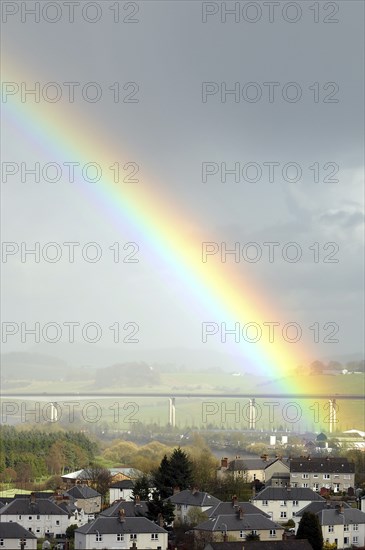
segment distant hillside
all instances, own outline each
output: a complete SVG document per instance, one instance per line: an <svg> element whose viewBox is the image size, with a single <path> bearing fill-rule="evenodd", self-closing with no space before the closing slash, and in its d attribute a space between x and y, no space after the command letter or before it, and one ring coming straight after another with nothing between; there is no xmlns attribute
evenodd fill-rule
<svg viewBox="0 0 365 550"><path fill-rule="evenodd" d="M96 370L95 379L95 387L100 388L107 387L116 385L119 386L139 387L155 385L159 385L161 382L160 375L151 367L145 363L141 362L141 363L121 363L113 365L112 366Z"/></svg>
<svg viewBox="0 0 365 550"><path fill-rule="evenodd" d="M70 366L64 361L56 357L39 353L21 352L14 352L1 355L1 377L5 380L23 379L42 380L56 380L65 376L65 371L69 370Z"/></svg>

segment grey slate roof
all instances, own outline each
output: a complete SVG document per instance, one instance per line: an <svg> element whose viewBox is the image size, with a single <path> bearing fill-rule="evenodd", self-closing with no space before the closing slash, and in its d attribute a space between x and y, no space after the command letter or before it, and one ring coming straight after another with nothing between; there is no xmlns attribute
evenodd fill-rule
<svg viewBox="0 0 365 550"><path fill-rule="evenodd" d="M338 510L330 509L325 509L317 513L321 525L352 524L350 523L361 524L365 524L365 513L357 509L351 508L344 508L342 514Z"/></svg>
<svg viewBox="0 0 365 550"><path fill-rule="evenodd" d="M283 530L283 527L269 519L260 513L255 514L244 514L242 519L237 515L222 515L216 516L198 525L193 529L200 531L221 532L226 530L228 531L236 531L245 530L249 531L256 530L271 530L269 529Z"/></svg>
<svg viewBox="0 0 365 550"><path fill-rule="evenodd" d="M165 500L170 500L174 504L180 504L192 506L206 507L215 506L221 502L220 500L206 492L197 491L195 492L187 489L177 493Z"/></svg>
<svg viewBox="0 0 365 550"><path fill-rule="evenodd" d="M278 460L276 458L265 460L258 458L250 458L246 459L234 459L230 461L227 469L228 471L249 470L262 470L273 463Z"/></svg>
<svg viewBox="0 0 365 550"><path fill-rule="evenodd" d="M303 457L290 460L290 472L329 473L355 473L355 467L354 463L350 462L345 458L337 457L312 457L310 458Z"/></svg>
<svg viewBox="0 0 365 550"><path fill-rule="evenodd" d="M35 539L37 538L34 534L15 522L0 522L0 538L7 539L17 539L22 538L31 539Z"/></svg>
<svg viewBox="0 0 365 550"><path fill-rule="evenodd" d="M233 506L232 502L222 502L213 508L207 511L208 517L213 517L219 515L232 515L236 514L239 507L242 509L245 514L261 514L269 518L270 516L262 511L258 508L249 502L237 502L236 506Z"/></svg>
<svg viewBox="0 0 365 550"><path fill-rule="evenodd" d="M125 479L112 484L110 487L112 489L116 488L127 489L133 489L135 484L133 480L129 479Z"/></svg>
<svg viewBox="0 0 365 550"><path fill-rule="evenodd" d="M112 516L117 517L120 509L124 509L126 517L133 517L146 516L148 509L146 501L140 501L139 505L132 501L125 501L121 500L114 503L108 508L103 511L100 515L105 516L111 517Z"/></svg>
<svg viewBox="0 0 365 550"><path fill-rule="evenodd" d="M167 533L167 531L153 522L144 517L125 517L122 523L119 518L113 517L106 517L100 515L93 521L80 527L75 531L85 534L95 534L97 529L102 534L135 533Z"/></svg>
<svg viewBox="0 0 365 550"><path fill-rule="evenodd" d="M332 509L336 510L336 507L339 508L339 503L334 501L316 501L310 503L300 510L294 515L298 516L302 516L305 511L311 512L315 514L324 509ZM344 508L350 508L350 507L346 502L342 502Z"/></svg>
<svg viewBox="0 0 365 550"><path fill-rule="evenodd" d="M287 487L280 487L270 486L265 488L253 498L253 501L268 500L283 500L288 501L292 500L313 501L321 501L325 502L325 499L317 493L309 488L292 487L288 489Z"/></svg>
<svg viewBox="0 0 365 550"><path fill-rule="evenodd" d="M29 498L18 498L10 502L0 509L0 515L66 515L68 514L57 505L50 500L46 499L40 499L35 501L37 502L32 503Z"/></svg>
<svg viewBox="0 0 365 550"><path fill-rule="evenodd" d="M68 490L66 493L76 499L87 499L91 498L100 497L101 495L97 491L90 487L82 485L75 485L75 486Z"/></svg>

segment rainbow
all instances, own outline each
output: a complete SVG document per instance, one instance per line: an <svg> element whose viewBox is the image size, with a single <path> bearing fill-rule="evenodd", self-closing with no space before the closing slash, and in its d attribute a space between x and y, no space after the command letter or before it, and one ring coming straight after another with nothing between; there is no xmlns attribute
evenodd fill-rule
<svg viewBox="0 0 365 550"><path fill-rule="evenodd" d="M172 196L156 196L153 177L148 176L148 183L115 183L112 171L103 168L109 167L121 156L99 127L93 129L92 122L78 115L75 119L75 106L68 108L60 103L22 103L14 96L10 96L4 104L4 118L27 142L27 146L43 156L50 155L48 162L65 159L83 164L96 161L103 169L103 178L97 183L77 182L74 186L75 192L82 192L88 201L92 201L106 217L107 223L112 223L120 230L123 226L132 229L143 241L148 260L154 264L158 258L168 268L169 276L177 280L182 291L182 304L190 304L202 321L217 323L226 322L231 329L237 321L241 326L253 322L261 326L270 321L285 323L278 314L278 306L272 305L257 284L246 274L242 278L242 265L239 271L233 263L221 263L218 256L202 263L202 243L206 241L198 224L189 214L182 212L180 205L176 205ZM302 363L307 363L312 354L300 342L295 344L286 342L281 336L271 344L266 334L256 343L248 342L242 338L235 348L242 357L242 371L246 370L248 365L259 374L281 379L280 384L290 391L295 391L291 369ZM125 146L123 158L133 158ZM7 80L16 82L15 78Z"/></svg>

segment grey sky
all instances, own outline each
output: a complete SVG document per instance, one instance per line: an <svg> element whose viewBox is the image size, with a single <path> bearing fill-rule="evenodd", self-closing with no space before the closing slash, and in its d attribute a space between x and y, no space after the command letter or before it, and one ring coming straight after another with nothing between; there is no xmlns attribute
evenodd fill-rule
<svg viewBox="0 0 365 550"><path fill-rule="evenodd" d="M156 186L156 196L169 197L193 229L198 226L207 241L235 243L278 241L281 247L294 240L304 253L299 263L284 262L279 256L271 264L265 255L258 263L239 262L243 282L249 276L288 321L297 321L305 330L303 341L317 357L363 353L363 196L364 138L363 85L364 5L361 1L332 2L325 12L324 3L296 2L303 14L296 24L283 20L296 14L282 1L271 24L261 2L262 16L258 23L236 22L229 15L225 24L220 21L223 2L208 3L219 12L202 24L202 2L150 2L120 3L122 18L138 5L137 23L113 23L112 2L96 2L103 16L94 24L83 21L77 10L74 24L68 23L65 5L60 22L33 23L30 17L22 24L19 12L3 23L2 56L26 82L99 82L104 94L98 103L88 103L79 96L72 106L64 98L54 107L81 113L101 150L106 139L120 152L120 162L134 161L140 165L141 185ZM80 260L73 263L21 262L18 254L3 264L3 320L17 322L97 321L106 331L97 346L114 349L116 358L126 352L138 359L144 350L175 347L235 352L234 345L225 346L212 338L206 345L201 342L202 321L233 321L212 317L212 313L193 306L189 288L175 277L169 266L157 261L149 262L144 243L128 224L114 225L107 210L67 182L23 182L14 177L2 183L3 205L2 237L4 241L35 243L75 241L99 243L105 253L96 265ZM4 116L2 152L3 162L53 162L49 152L33 143ZM201 171L203 162L234 164L258 163L264 172L259 182L235 182L232 175L222 184L219 173L202 184ZM253 104L241 98L236 104L231 94L223 104L219 92L202 103L202 82L226 83L227 88L254 82L262 91L262 99ZM135 321L140 325L139 343L115 349L108 327L115 322ZM139 264L114 264L108 247L115 242L139 242ZM139 83L139 104L114 103L108 87L117 81ZM339 344L315 343L307 327L315 322L322 324L330 321L339 324ZM295 162L303 170L301 181L292 183L280 177L283 164ZM1 347L3 352L35 350L31 337L23 344L17 334ZM282 89L288 82L297 82L303 97L295 103L283 100ZM264 163L280 162L275 181L269 182ZM322 183L337 164L339 183ZM277 82L274 102L269 103L267 82ZM316 241L320 247L320 262L314 263L311 247ZM93 363L92 343L86 346L84 361ZM57 345L43 344L38 348L57 355ZM323 263L324 254L332 252L339 263ZM319 22L314 24L310 5L318 5ZM314 181L314 162L320 167L320 183ZM72 363L72 345L61 349ZM338 99L338 103L324 103L326 96ZM319 102L313 101L318 82ZM335 248L322 249L326 243L335 243ZM326 16L340 22L323 23ZM198 258L202 243L196 242ZM61 155L57 162L70 161Z"/></svg>

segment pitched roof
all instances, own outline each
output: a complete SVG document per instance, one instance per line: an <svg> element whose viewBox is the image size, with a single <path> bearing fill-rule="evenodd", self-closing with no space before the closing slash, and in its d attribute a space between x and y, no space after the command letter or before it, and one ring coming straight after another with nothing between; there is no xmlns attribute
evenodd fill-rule
<svg viewBox="0 0 365 550"><path fill-rule="evenodd" d="M348 459L340 457L302 457L293 459L290 462L290 472L333 473L355 473L355 467L354 463L348 461Z"/></svg>
<svg viewBox="0 0 365 550"><path fill-rule="evenodd" d="M248 470L264 470L268 466L277 461L278 459L274 458L272 459L264 460L260 458L253 458L243 459L237 458L239 459L234 459L229 462L227 470L229 471Z"/></svg>
<svg viewBox="0 0 365 550"><path fill-rule="evenodd" d="M108 517L99 515L95 520L78 528L76 532L87 534L95 534L96 530L103 534L134 533L167 533L167 531L153 522L144 517L125 517L123 522L115 517Z"/></svg>
<svg viewBox="0 0 365 550"><path fill-rule="evenodd" d="M174 504L182 504L192 506L206 507L215 506L221 502L220 500L206 492L198 491L192 491L187 489L177 493L165 500L170 500Z"/></svg>
<svg viewBox="0 0 365 550"><path fill-rule="evenodd" d="M87 499L91 498L100 497L101 495L97 491L90 487L82 485L76 485L69 490L65 492L73 497L73 498L78 499Z"/></svg>
<svg viewBox="0 0 365 550"><path fill-rule="evenodd" d="M67 513L49 499L41 499L31 502L30 498L18 498L10 502L0 509L0 515L67 515Z"/></svg>
<svg viewBox="0 0 365 550"><path fill-rule="evenodd" d="M249 502L237 502L236 505L233 505L232 501L230 502L221 502L213 508L207 511L209 517L213 517L219 515L232 515L237 514L239 508L241 508L245 514L253 514L258 513L262 514L266 517L271 517Z"/></svg>
<svg viewBox="0 0 365 550"><path fill-rule="evenodd" d="M17 539L19 538L34 539L38 538L34 534L15 522L0 522L0 538L7 539Z"/></svg>
<svg viewBox="0 0 365 550"><path fill-rule="evenodd" d="M140 501L138 504L133 501L127 501L119 500L103 511L100 515L105 516L111 517L112 516L117 517L120 509L124 509L125 515L127 517L133 517L146 516L148 509L146 501Z"/></svg>
<svg viewBox="0 0 365 550"><path fill-rule="evenodd" d="M290 488L284 487L280 487L270 486L265 488L253 498L254 501L265 500L283 500L288 501L292 500L313 501L321 501L325 502L325 499L317 493L309 488L291 487Z"/></svg>
<svg viewBox="0 0 365 550"><path fill-rule="evenodd" d="M338 502L325 500L324 502L322 501L318 501L312 502L300 510L294 515L298 516L302 516L304 512L308 512L317 513L322 510L325 509L332 509L337 510L335 509L340 507ZM345 502L342 503L342 504L344 508L350 508L350 506Z"/></svg>
<svg viewBox="0 0 365 550"><path fill-rule="evenodd" d="M225 531L256 530L271 530L269 529L283 530L283 527L260 513L255 514L244 514L242 519L237 515L221 515L213 517L195 527L195 530L212 532L217 531L221 532L227 530Z"/></svg>
<svg viewBox="0 0 365 550"><path fill-rule="evenodd" d="M331 525L340 524L340 525L353 523L360 524L365 524L365 513L359 510L349 507L351 508L345 508L341 511L338 509L324 509L318 512L317 513L321 525Z"/></svg>
<svg viewBox="0 0 365 550"><path fill-rule="evenodd" d="M125 479L123 480L122 480L112 484L110 487L110 489L118 488L125 489L133 489L135 484L133 480L129 479Z"/></svg>

